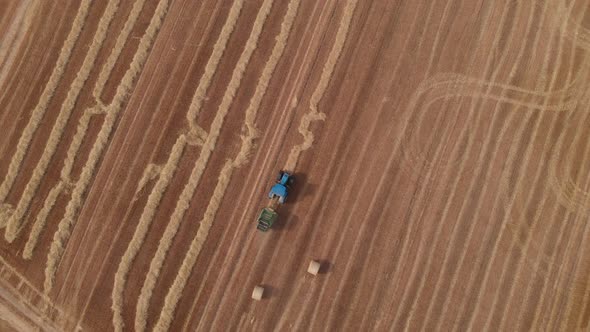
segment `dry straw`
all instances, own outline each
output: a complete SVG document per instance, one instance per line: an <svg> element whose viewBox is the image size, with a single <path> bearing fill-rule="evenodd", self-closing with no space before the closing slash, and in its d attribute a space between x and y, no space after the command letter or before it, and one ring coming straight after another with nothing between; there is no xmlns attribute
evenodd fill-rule
<svg viewBox="0 0 590 332"><path fill-rule="evenodd" d="M74 186L71 176L71 172L80 147L86 136L87 131L91 118L95 115L106 113L106 107L103 103L100 96L113 69L114 65L118 59L132 30L136 23L146 0L139 0L134 3L131 11L121 31L117 37L115 44L100 72L99 77L94 87L93 94L96 105L85 110L79 121L76 132L68 149L66 159L60 175L60 181L53 187L45 201L42 209L37 216L30 235L23 252L23 258L30 259L40 236L47 222L47 218L53 207L59 195L66 189L71 190ZM114 13L107 10L106 15Z"/></svg>
<svg viewBox="0 0 590 332"><path fill-rule="evenodd" d="M19 139L16 150L10 162L7 174L0 187L0 202L5 202L8 195L20 170L24 158L34 135L44 116L50 101L63 75L66 66L69 61L72 51L84 26L91 2L90 0L83 0L77 13L70 31L63 45L50 77L41 95L38 103L34 109L28 122ZM6 223L10 215L4 213L0 215L0 224ZM4 211L8 210L4 207Z"/></svg>
<svg viewBox="0 0 590 332"><path fill-rule="evenodd" d="M234 98L247 66L256 47L264 24L272 7L273 0L265 0L258 13L248 40L235 68L230 82L211 126L210 132L205 141L198 159L195 164L192 174L177 203L176 207L160 241L156 252L150 264L150 268L140 294L137 307L135 327L137 331L143 331L147 322L149 302L168 251L181 224L184 214L197 187L205 168L214 149L226 116L229 112Z"/></svg>
<svg viewBox="0 0 590 332"><path fill-rule="evenodd" d="M157 181L149 196L138 225L118 267L115 277L112 295L113 324L116 331L121 331L125 328L122 317L123 301L123 294L125 287L126 279L132 264L146 236L162 197L175 173L188 140L186 135L181 135L176 141ZM199 131L194 123L200 110L207 91L231 35L234 29L244 1L240 0L234 2L207 64L192 101L187 114L187 119L193 131Z"/></svg>
<svg viewBox="0 0 590 332"><path fill-rule="evenodd" d="M52 129L41 157L36 166L30 179L25 188L24 192L6 226L6 230L5 237L8 242L14 241L18 235L23 225L23 219L28 210L31 203L54 155L64 133L68 122L76 104L79 95L94 66L99 52L106 38L108 28L115 15L119 5L119 0L110 0L103 15L100 20L94 37L82 65L70 87L65 100L63 103L56 121ZM74 157L68 154L68 158Z"/></svg>
<svg viewBox="0 0 590 332"><path fill-rule="evenodd" d="M65 245L70 237L72 228L75 222L75 218L80 207L87 188L92 178L97 164L108 141L118 115L132 88L136 78L143 66L168 9L169 0L161 0L158 5L144 34L140 40L139 45L131 63L116 91L115 95L111 103L105 109L106 115L100 131L88 157L88 161L83 168L79 179L72 191L72 197L66 207L65 215L59 224L51 245L45 272L45 292L50 291L53 286L56 270L65 249Z"/></svg>

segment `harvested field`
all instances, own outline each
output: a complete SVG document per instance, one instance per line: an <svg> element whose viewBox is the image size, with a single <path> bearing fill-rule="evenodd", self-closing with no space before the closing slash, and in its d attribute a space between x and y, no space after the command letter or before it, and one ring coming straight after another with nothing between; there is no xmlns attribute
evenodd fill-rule
<svg viewBox="0 0 590 332"><path fill-rule="evenodd" d="M364 331L570 331L590 329L590 177L590 113L585 110L590 99L590 1L528 1L242 0L104 0L0 0L0 234L0 330L169 331L283 330ZM296 181L275 225L266 233L256 230L256 219L278 170L293 171ZM318 275L306 273L311 260L321 263ZM251 298L255 285L265 290L259 302Z"/></svg>

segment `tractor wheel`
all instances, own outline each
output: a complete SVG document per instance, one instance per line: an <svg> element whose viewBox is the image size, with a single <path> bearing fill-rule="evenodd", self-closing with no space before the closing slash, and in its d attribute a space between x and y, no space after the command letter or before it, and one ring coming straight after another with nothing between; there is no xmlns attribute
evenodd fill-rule
<svg viewBox="0 0 590 332"><path fill-rule="evenodd" d="M283 171L279 171L278 176L276 182L278 183L280 182L282 178L284 173Z"/></svg>
<svg viewBox="0 0 590 332"><path fill-rule="evenodd" d="M296 179L292 176L291 176L288 181L287 185L290 186L292 186L294 184L295 180Z"/></svg>

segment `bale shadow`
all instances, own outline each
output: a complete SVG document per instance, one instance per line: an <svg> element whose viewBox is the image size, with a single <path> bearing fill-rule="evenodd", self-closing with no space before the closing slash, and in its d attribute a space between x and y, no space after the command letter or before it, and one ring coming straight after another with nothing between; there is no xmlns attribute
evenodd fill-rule
<svg viewBox="0 0 590 332"><path fill-rule="evenodd" d="M317 260L320 264L320 268L318 272L319 275L327 274L329 272L333 269L333 265L330 261L323 259L319 260Z"/></svg>
<svg viewBox="0 0 590 332"><path fill-rule="evenodd" d="M264 288L264 291L261 300L266 300L272 297L276 292L276 288L267 284L261 284L260 286Z"/></svg>

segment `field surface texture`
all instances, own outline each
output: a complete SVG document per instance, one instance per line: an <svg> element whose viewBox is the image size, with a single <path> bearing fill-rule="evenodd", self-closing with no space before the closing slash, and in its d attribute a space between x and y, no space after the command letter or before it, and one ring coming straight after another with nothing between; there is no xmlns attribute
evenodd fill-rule
<svg viewBox="0 0 590 332"><path fill-rule="evenodd" d="M0 330L108 331L588 331L590 325L590 0L194 0L0 0ZM286 203L278 208L279 219L267 233L255 230L258 212L269 203L267 192L281 169L292 172L296 179ZM311 259L321 263L317 277L306 272ZM263 300L255 301L250 296L255 286L264 286Z"/></svg>

